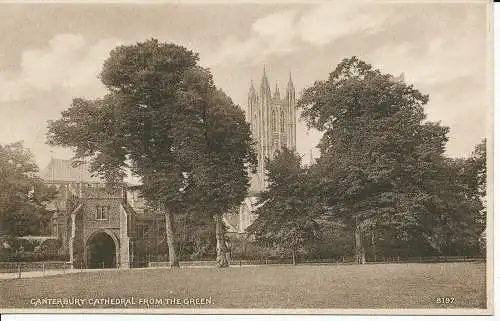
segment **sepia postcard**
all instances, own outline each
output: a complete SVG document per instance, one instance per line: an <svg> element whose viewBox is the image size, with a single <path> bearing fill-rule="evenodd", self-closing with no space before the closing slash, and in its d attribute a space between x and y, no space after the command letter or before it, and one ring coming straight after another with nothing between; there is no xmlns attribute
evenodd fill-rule
<svg viewBox="0 0 500 321"><path fill-rule="evenodd" d="M0 211L0 313L283 314L487 315L493 314L493 208L492 3L488 1L183 1L0 2Z"/></svg>

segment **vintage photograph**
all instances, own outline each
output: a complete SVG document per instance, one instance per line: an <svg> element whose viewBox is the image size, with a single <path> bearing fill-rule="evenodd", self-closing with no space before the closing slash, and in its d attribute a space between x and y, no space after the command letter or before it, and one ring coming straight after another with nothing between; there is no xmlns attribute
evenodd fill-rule
<svg viewBox="0 0 500 321"><path fill-rule="evenodd" d="M0 313L175 313L410 314L487 315L492 313L492 230L492 4L488 1L370 1L254 2L202 1L84 3L0 3L0 212Z"/></svg>

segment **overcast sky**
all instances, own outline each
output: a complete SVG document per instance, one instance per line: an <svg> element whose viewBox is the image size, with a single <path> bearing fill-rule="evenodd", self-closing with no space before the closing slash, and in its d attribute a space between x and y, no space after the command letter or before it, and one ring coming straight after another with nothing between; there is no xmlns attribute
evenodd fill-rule
<svg viewBox="0 0 500 321"><path fill-rule="evenodd" d="M355 55L386 72L398 75L403 71L407 81L431 97L426 110L429 119L450 127L450 140L446 148L449 156L467 156L487 133L490 120L489 65L488 61L489 43L487 3L431 4L336 1L330 4L302 4L176 5L172 4L150 5L82 5L0 4L0 144L22 140L32 151L41 167L46 166L51 156L67 158L72 156L71 152L44 145L47 120L58 118L61 111L69 107L72 97L96 98L103 95L105 90L96 77L110 50L120 44L132 44L152 37L184 45L200 54L201 64L210 68L217 84L245 110L250 79L259 82L264 64L273 89L277 82L283 94L290 70L298 91L320 80L326 79L341 59ZM309 152L318 142L320 134L298 123L297 150L309 160Z"/></svg>

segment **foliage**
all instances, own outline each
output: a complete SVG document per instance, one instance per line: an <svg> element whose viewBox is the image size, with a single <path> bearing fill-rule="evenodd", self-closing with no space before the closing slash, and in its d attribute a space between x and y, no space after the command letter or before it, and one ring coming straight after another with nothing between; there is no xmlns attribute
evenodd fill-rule
<svg viewBox="0 0 500 321"><path fill-rule="evenodd" d="M432 246L439 254L460 255L479 252L479 238L485 227L485 216L484 207L479 196L479 191L474 185L470 186L471 176L470 161L458 159L445 159L433 178L429 178L426 188L427 194L421 201L420 214L416 228L408 233L419 234L424 236L428 244Z"/></svg>
<svg viewBox="0 0 500 321"><path fill-rule="evenodd" d="M247 235L243 236L230 238L231 250L231 258L234 260L258 260L273 259L280 258L283 253L280 253L275 249L264 246Z"/></svg>
<svg viewBox="0 0 500 321"><path fill-rule="evenodd" d="M334 259L338 260L344 257L351 257L353 254L353 249L352 245L354 241L352 231L341 224L336 224L326 221L322 221L320 224L320 233L321 237L310 250L307 257L315 259Z"/></svg>
<svg viewBox="0 0 500 321"><path fill-rule="evenodd" d="M214 217L216 229L217 266L222 267L228 266L225 230L225 226L222 222L222 215L238 207L246 197L249 184L248 170L254 168L256 161L256 157L252 148L252 143L249 125L246 123L244 114L240 108L233 103L229 97L219 90L214 93L209 103L209 107L203 117L205 144L198 147L198 160L192 171L188 176L188 182L185 190L190 210Z"/></svg>
<svg viewBox="0 0 500 321"><path fill-rule="evenodd" d="M241 109L233 103L229 97L219 90L212 97L209 108L204 116L203 122L207 124L204 133L205 142L199 145L197 163L190 176L189 183L185 189L190 198L190 203L196 210L204 212L210 215L223 214L239 206L246 196L249 183L248 170L255 166L256 157L252 147L250 128Z"/></svg>
<svg viewBox="0 0 500 321"><path fill-rule="evenodd" d="M468 175L471 175L471 181L470 186L472 190L478 190L481 197L486 197L487 188L486 184L487 182L487 158L486 139L483 139L480 144L476 145L472 155L468 160L471 170Z"/></svg>
<svg viewBox="0 0 500 321"><path fill-rule="evenodd" d="M0 231L9 235L16 236L34 235L39 233L41 225L48 215L45 206L55 196L55 190L46 187L37 175L38 169L31 153L23 147L22 142L12 144L0 145Z"/></svg>
<svg viewBox="0 0 500 321"><path fill-rule="evenodd" d="M52 144L75 148L75 158L92 157L92 168L110 179L122 179L124 168L128 167L143 180L141 190L144 197L151 202L162 203L173 211L182 211L192 198L203 197L201 204L225 197L229 199L219 203L232 205L241 201L241 197L246 191L246 164L251 162L250 135L243 113L222 91L216 89L209 70L197 66L198 55L178 45L160 43L156 40L151 40L132 46L122 46L114 49L104 64L101 79L110 92L104 98L93 101L74 99L72 106L62 113L62 119L50 122L48 140ZM218 209L209 209L211 213L219 211L219 204L211 204ZM238 180L238 186L229 186L232 180ZM230 169L235 167L234 171L219 171L220 168ZM187 195L190 190L198 194Z"/></svg>
<svg viewBox="0 0 500 321"><path fill-rule="evenodd" d="M216 246L215 227L212 223L211 219L190 213L177 216L176 223L176 233L178 241L179 254L180 260L191 260L214 259L216 252Z"/></svg>
<svg viewBox="0 0 500 321"><path fill-rule="evenodd" d="M182 198L180 191L184 184L183 172L189 172L196 155L192 142L199 140L203 133L199 127L193 125L200 122L198 117L202 112L206 92L213 86L210 74L196 65L198 57L194 53L174 44L162 44L155 40L151 40L132 46L121 46L111 51L110 56L105 62L101 74L101 80L110 92L102 98L95 100L74 99L70 108L62 113L62 118L49 123L48 143L75 148L75 158L91 158L92 169L97 171L111 181L121 181L125 168L130 166L133 172L141 178L143 183L141 192L148 201L163 203L171 209L179 209Z"/></svg>
<svg viewBox="0 0 500 321"><path fill-rule="evenodd" d="M317 166L320 179L322 202L326 208L325 213L333 220L341 220L354 231L359 238L356 242L356 255L364 256L364 239L370 231L376 228L392 228L399 239L406 240L419 234L426 235L422 241L441 252L460 241L467 239L472 218L479 208L477 201L470 198L457 165L443 156L448 129L438 123L425 121L424 106L429 98L402 80L381 72L358 58L352 57L341 62L326 81L320 81L305 90L298 104L303 110L302 115L308 125L324 132L319 146L321 154Z"/></svg>
<svg viewBox="0 0 500 321"><path fill-rule="evenodd" d="M134 45L118 47L111 52L103 67L100 78L110 92L102 98L95 100L74 99L71 107L62 113L62 118L49 123L48 143L74 148L76 159L91 158L91 168L105 177L108 182L118 184L123 178L125 168L129 167L142 181L141 192L150 205L167 215L167 238L173 235L173 214L196 212L203 216L220 215L241 203L248 187L247 171L255 161L251 143L250 130L243 113L222 91L216 89L210 71L197 65L198 55L178 45L161 43L154 39ZM175 252L175 239L169 239L170 252Z"/></svg>
<svg viewBox="0 0 500 321"><path fill-rule="evenodd" d="M100 78L109 91L103 98L94 100L74 99L70 108L62 113L62 118L49 123L48 140L50 144L75 148L75 159L90 158L91 169L105 177L107 182L116 186L120 185L127 167L142 180L141 193L151 206L166 215L167 238L172 266L178 266L173 228L173 216L184 209L184 192L187 178L198 160L197 149L203 141L203 114L206 109L207 97L214 89L211 74L197 65L198 55L176 44L163 44L153 39L134 45L120 46L112 50L103 67Z"/></svg>
<svg viewBox="0 0 500 321"><path fill-rule="evenodd" d="M258 243L276 249L282 253L300 251L305 252L320 236L319 224L315 221L316 215L316 203L314 199L316 185L312 183L314 177L308 173L308 169L301 166L301 157L294 152L285 148L276 153L272 160L267 160L265 167L268 181L268 188L259 195L259 206L256 212L258 216L254 223L248 228L248 232L254 234Z"/></svg>
<svg viewBox="0 0 500 321"><path fill-rule="evenodd" d="M59 254L59 250L62 244L62 241L58 239L49 239L41 241L37 240L29 240L17 238L12 236L2 240L2 245L0 249L0 261L9 262L26 262L49 261L67 261L67 256ZM4 246L8 244L8 247Z"/></svg>

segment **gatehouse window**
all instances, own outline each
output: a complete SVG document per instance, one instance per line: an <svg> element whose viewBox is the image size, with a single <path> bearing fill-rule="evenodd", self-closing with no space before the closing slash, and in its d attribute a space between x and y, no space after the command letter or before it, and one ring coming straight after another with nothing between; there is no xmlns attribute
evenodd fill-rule
<svg viewBox="0 0 500 321"><path fill-rule="evenodd" d="M108 220L109 214L109 206L97 206L96 209L96 219L99 220Z"/></svg>
<svg viewBox="0 0 500 321"><path fill-rule="evenodd" d="M53 223L52 232L52 236L58 237L59 236L58 225L56 221Z"/></svg>
<svg viewBox="0 0 500 321"><path fill-rule="evenodd" d="M137 230L137 238L140 239L145 239L147 235L149 230L149 226L146 224L139 224Z"/></svg>

